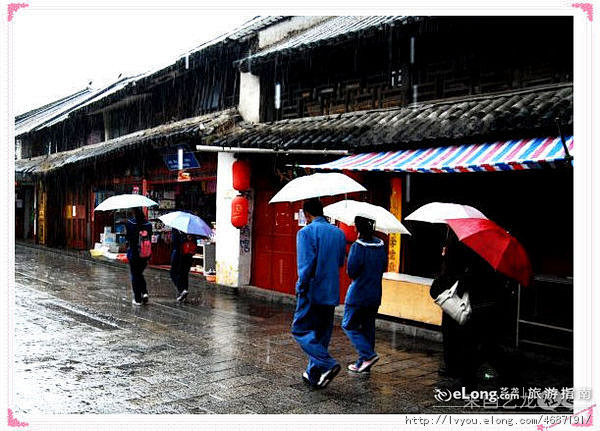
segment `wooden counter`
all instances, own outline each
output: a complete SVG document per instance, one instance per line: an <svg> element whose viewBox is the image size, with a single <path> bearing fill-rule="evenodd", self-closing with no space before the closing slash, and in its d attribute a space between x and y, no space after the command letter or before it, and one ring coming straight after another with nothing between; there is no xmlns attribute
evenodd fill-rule
<svg viewBox="0 0 600 431"><path fill-rule="evenodd" d="M426 278L411 276L405 274L391 273L385 273L383 278L382 293L382 303L379 309L379 314L421 322L434 325L441 325L442 311L440 307L435 304L429 293L430 287L433 280Z"/></svg>

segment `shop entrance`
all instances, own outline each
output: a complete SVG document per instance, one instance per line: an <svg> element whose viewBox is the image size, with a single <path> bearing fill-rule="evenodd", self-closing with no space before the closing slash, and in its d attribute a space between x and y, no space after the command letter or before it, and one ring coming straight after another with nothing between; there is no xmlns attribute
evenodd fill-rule
<svg viewBox="0 0 600 431"><path fill-rule="evenodd" d="M87 221L86 214L87 209L83 190L82 189L67 191L66 204L64 208L65 228L67 244L67 247L82 250L87 247L86 240L86 223Z"/></svg>
<svg viewBox="0 0 600 431"><path fill-rule="evenodd" d="M302 202L271 204L267 203L281 187L277 185L265 175L256 178L254 185L255 193L255 205L254 210L252 267L251 284L255 286L288 294L295 294L295 284L297 280L296 245L296 233L303 227L299 225L298 213L302 206ZM340 303L344 302L346 292L351 281L346 272L345 264L340 271ZM344 198L343 197L322 198L324 206ZM354 196L348 196L349 199L359 199L358 194Z"/></svg>
<svg viewBox="0 0 600 431"><path fill-rule="evenodd" d="M171 252L171 228L163 224L158 218L163 215L175 211L183 211L197 215L205 221L211 227L216 228L216 176L208 175L190 181L180 182L173 180L166 180L148 181L148 197L157 202L158 206L148 210L148 218L153 226L153 253L150 263L154 265L169 265ZM192 271L202 273L215 269L214 254L214 244L207 240L198 244L201 252L194 255Z"/></svg>

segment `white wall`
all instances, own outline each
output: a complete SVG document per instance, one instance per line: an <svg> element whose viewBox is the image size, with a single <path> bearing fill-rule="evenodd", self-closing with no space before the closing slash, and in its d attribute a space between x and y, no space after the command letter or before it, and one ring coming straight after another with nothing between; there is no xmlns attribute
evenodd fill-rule
<svg viewBox="0 0 600 431"><path fill-rule="evenodd" d="M239 275L238 282L240 286L248 285L250 284L252 263L252 237L254 198L253 190L252 189L243 193L249 201L249 207L248 224L244 228L240 229L239 256Z"/></svg>
<svg viewBox="0 0 600 431"><path fill-rule="evenodd" d="M260 78L257 76L250 73L240 73L240 93L238 110L245 121L252 122L259 122L260 106Z"/></svg>
<svg viewBox="0 0 600 431"><path fill-rule="evenodd" d="M218 152L217 180L216 213L216 269L217 283L232 286L238 286L239 274L239 230L231 224L231 201L236 195L235 191L232 187L232 166L235 159L232 153Z"/></svg>
<svg viewBox="0 0 600 431"><path fill-rule="evenodd" d="M251 275L252 249L252 222L253 194L252 190L243 193L249 200L249 210L248 225L241 229L235 228L231 223L231 203L233 198L239 194L232 186L232 166L236 159L233 153L218 152L216 214L216 269L217 283L229 286L237 287L249 284Z"/></svg>
<svg viewBox="0 0 600 431"><path fill-rule="evenodd" d="M318 23L330 18L326 16L295 16L288 20L287 20L269 27L259 32L259 41L258 45L260 49L278 42L287 37L290 33L311 27Z"/></svg>

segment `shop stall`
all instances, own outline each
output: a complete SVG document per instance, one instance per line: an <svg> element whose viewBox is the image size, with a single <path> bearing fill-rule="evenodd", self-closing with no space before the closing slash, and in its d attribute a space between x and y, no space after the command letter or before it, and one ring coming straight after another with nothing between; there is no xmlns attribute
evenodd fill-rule
<svg viewBox="0 0 600 431"><path fill-rule="evenodd" d="M159 217L173 211L185 211L201 217L207 224L213 228L213 234L211 238L197 238L198 251L194 256L191 272L206 273L215 271L214 244L216 225L216 154L198 154L187 151L178 151L181 146L174 150L168 150L162 155L164 163L160 164L152 170L146 181L145 194L151 199L157 202L159 206L148 208L148 218L153 226L153 253L150 263L154 265L169 265L171 252L171 228L160 221Z"/></svg>
<svg viewBox="0 0 600 431"><path fill-rule="evenodd" d="M534 276L532 284L525 288L509 278L500 298L504 310L502 326L506 337L515 343L566 349L572 349L572 308L562 306L573 301L573 170L569 156L565 156L564 148L573 149L573 137L567 137L564 142L559 138L537 139L501 142L485 146L470 146L384 153L360 154L331 162L334 168L362 171L366 183L371 178L379 178L379 188L389 190L387 207L401 220L419 207L431 202L452 202L474 206L507 230L522 243L531 260ZM442 249L445 239L446 225L406 221L411 236L388 235L388 271L384 276L380 314L429 326L441 324L441 310L429 295L429 287L440 270ZM463 156L457 155L453 158L453 149L464 151ZM447 160L458 160L462 165L451 165ZM493 150L496 155L492 160L487 154ZM313 167L327 169L329 165L325 164ZM381 170L391 171L382 178ZM562 226L559 233L555 227Z"/></svg>
<svg viewBox="0 0 600 431"><path fill-rule="evenodd" d="M147 218L153 226L152 245L152 256L149 263L156 266L169 266L171 250L171 228L163 224L159 217L173 211L184 211L200 216L213 230L212 238L198 238L198 251L194 256L192 271L200 273L213 272L215 268L214 247L216 212L216 158L214 154L199 155L188 151L186 146L177 146L163 151L146 154L144 170L137 166L130 169L120 166L107 170L107 176L94 185L92 195L92 209L108 197L120 194L143 194L159 204L145 209ZM126 252L126 223L129 211L92 212L91 216L95 254L115 259Z"/></svg>

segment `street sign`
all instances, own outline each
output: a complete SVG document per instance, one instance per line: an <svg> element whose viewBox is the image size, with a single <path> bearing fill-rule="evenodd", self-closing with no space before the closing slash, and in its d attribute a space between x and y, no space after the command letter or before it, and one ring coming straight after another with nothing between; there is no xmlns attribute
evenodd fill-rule
<svg viewBox="0 0 600 431"><path fill-rule="evenodd" d="M169 170L174 171L199 168L200 165L193 152L189 151L186 145L173 150L170 150L163 155L164 160L166 165Z"/></svg>

